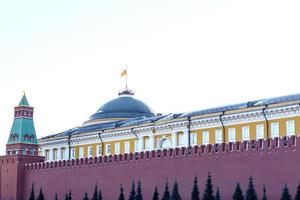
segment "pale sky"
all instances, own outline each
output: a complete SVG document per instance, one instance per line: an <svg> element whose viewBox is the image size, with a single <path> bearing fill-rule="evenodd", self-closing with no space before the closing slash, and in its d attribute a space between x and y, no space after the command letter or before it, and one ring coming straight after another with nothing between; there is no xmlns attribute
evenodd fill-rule
<svg viewBox="0 0 300 200"><path fill-rule="evenodd" d="M117 91L122 88L121 71L128 63L129 87L135 91L135 97L144 101L157 113L176 113L197 110L264 98L300 93L299 69L300 65L300 0L253 0L249 1L237 0L131 0L63 1L59 0L45 1L16 0L14 1L0 1L0 89L1 93L0 104L0 151L3 155L13 119L13 108L18 104L25 89L30 104L35 107L35 125L38 138L63 131L81 125L104 103L117 96Z"/></svg>

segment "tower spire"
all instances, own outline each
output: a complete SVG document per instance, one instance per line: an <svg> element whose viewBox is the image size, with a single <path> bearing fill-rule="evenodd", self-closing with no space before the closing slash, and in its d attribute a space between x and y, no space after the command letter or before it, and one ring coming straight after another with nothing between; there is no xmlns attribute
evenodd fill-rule
<svg viewBox="0 0 300 200"><path fill-rule="evenodd" d="M18 106L15 107L14 112L14 119L13 123L7 143L6 147L7 153L8 155L15 154L21 154L28 155L26 154L35 155L37 154L38 144L34 125L33 118L34 109L29 104L26 96L24 92L20 102Z"/></svg>

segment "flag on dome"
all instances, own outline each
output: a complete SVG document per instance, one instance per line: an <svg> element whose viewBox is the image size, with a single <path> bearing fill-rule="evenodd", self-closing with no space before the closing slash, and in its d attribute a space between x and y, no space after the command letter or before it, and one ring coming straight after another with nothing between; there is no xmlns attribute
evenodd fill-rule
<svg viewBox="0 0 300 200"><path fill-rule="evenodd" d="M121 74L121 77L126 76L127 76L127 69L124 69Z"/></svg>

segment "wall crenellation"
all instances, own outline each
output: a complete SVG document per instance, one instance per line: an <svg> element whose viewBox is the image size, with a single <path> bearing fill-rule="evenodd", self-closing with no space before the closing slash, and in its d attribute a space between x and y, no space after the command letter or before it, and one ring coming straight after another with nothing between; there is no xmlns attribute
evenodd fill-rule
<svg viewBox="0 0 300 200"><path fill-rule="evenodd" d="M270 152L293 150L297 144L300 144L300 136L289 136L291 137L276 138L272 138L265 140L262 139L258 140L247 141L231 143L224 143L220 144L195 146L191 147L181 147L181 148L157 150L124 154L94 157L92 158L82 158L78 159L44 162L26 164L25 167L28 172L33 172L36 170L52 170L60 168L66 168L79 167L93 165L98 165L119 164L129 162L141 162L160 159L177 159L182 157L197 156L204 159L239 155L260 154Z"/></svg>

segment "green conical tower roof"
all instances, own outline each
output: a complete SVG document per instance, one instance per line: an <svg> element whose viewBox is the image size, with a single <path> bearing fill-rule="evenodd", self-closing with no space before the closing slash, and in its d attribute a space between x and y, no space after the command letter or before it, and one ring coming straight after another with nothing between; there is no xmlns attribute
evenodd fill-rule
<svg viewBox="0 0 300 200"><path fill-rule="evenodd" d="M19 104L19 106L29 106L29 104L27 98L25 94L25 91L23 95L23 96Z"/></svg>
<svg viewBox="0 0 300 200"><path fill-rule="evenodd" d="M25 93L24 94L19 104L15 109L15 117L13 123L7 143L8 144L17 144L21 143L26 144L38 144L34 125L33 116L33 107L30 107L27 99Z"/></svg>

